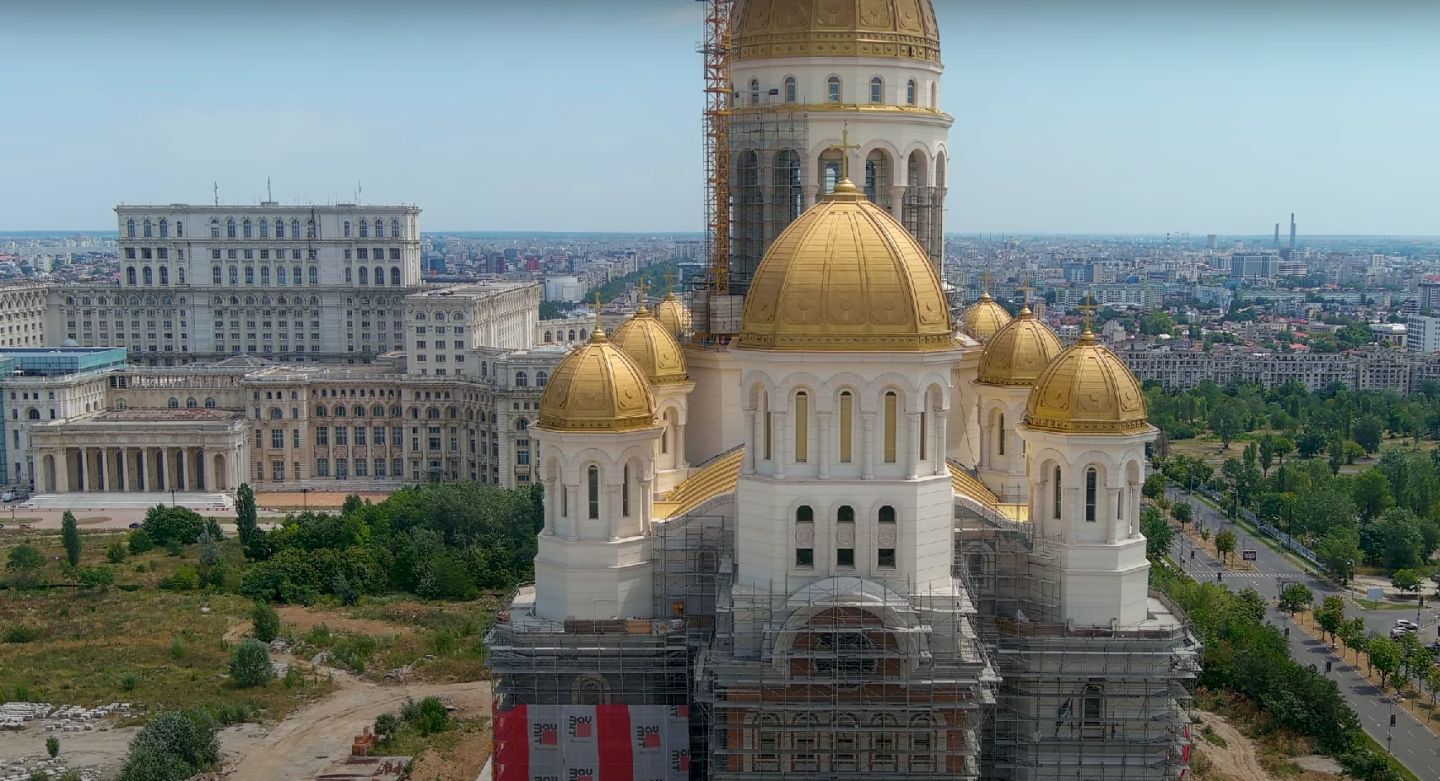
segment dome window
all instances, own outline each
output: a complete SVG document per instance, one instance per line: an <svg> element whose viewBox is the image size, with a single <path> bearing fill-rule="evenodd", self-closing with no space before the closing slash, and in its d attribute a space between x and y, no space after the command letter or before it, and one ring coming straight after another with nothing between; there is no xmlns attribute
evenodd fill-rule
<svg viewBox="0 0 1440 781"><path fill-rule="evenodd" d="M870 90L869 99L872 104L883 103L883 81L878 77L873 77L870 81Z"/></svg>
<svg viewBox="0 0 1440 781"><path fill-rule="evenodd" d="M834 103L841 103L841 81L839 77L833 75L827 78L827 102Z"/></svg>
<svg viewBox="0 0 1440 781"><path fill-rule="evenodd" d="M917 86L915 80L912 79L907 82L906 89L906 104L915 107L917 98L916 95Z"/></svg>
<svg viewBox="0 0 1440 781"><path fill-rule="evenodd" d="M796 103L798 99L797 79L793 76L787 76L784 81L784 101L787 103Z"/></svg>

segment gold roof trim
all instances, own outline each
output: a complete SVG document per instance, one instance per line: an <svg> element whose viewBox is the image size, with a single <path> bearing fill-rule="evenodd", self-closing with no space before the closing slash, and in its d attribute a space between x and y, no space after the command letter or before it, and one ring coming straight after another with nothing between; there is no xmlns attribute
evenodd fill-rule
<svg viewBox="0 0 1440 781"><path fill-rule="evenodd" d="M733 26L735 60L748 60L801 56L898 58L940 63L939 33L931 0L741 0Z"/></svg>
<svg viewBox="0 0 1440 781"><path fill-rule="evenodd" d="M765 254L747 294L738 346L751 349L855 352L942 351L956 348L948 307L935 271L923 249L894 217L865 198L848 179L843 181L824 200L805 212L780 234Z"/></svg>
<svg viewBox="0 0 1440 781"><path fill-rule="evenodd" d="M687 514L714 498L735 491L744 454L744 446L740 445L715 457L691 472L687 479L673 489L663 501L655 502L655 515L659 518L671 518Z"/></svg>
<svg viewBox="0 0 1440 781"><path fill-rule="evenodd" d="M998 510L1000 506L999 498L978 479L968 473L964 468L952 461L947 460L947 467L950 473L952 488L955 493L970 497L990 508Z"/></svg>
<svg viewBox="0 0 1440 781"><path fill-rule="evenodd" d="M1097 341L1093 333L1087 329L1076 344L1055 358L1036 382L1027 399L1025 424L1031 428L1062 433L1089 434L1133 434L1150 430L1143 393L1134 375L1120 359Z"/></svg>

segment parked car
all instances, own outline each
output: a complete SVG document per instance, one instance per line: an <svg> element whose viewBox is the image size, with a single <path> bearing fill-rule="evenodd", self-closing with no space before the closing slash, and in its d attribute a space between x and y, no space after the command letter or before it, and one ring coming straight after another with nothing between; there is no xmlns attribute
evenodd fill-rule
<svg viewBox="0 0 1440 781"><path fill-rule="evenodd" d="M19 530L32 530L34 529L33 525L27 523L23 523L19 525Z"/></svg>
<svg viewBox="0 0 1440 781"><path fill-rule="evenodd" d="M140 522L132 522L128 524L128 529L139 529L144 525Z"/></svg>
<svg viewBox="0 0 1440 781"><path fill-rule="evenodd" d="M1397 619L1394 628L1410 632L1418 631L1420 627L1416 622L1406 619Z"/></svg>
<svg viewBox="0 0 1440 781"><path fill-rule="evenodd" d="M14 501L18 498L16 492L8 490L0 494L0 502L8 503Z"/></svg>

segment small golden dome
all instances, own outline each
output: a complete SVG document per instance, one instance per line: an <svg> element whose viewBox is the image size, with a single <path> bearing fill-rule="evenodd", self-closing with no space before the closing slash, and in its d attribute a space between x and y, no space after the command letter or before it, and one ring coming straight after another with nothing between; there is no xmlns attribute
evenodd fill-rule
<svg viewBox="0 0 1440 781"><path fill-rule="evenodd" d="M984 384L1008 386L1031 386L1062 348L1060 341L1051 329L1034 317L1029 307L1025 306L1020 311L1019 316L1003 327L987 342L979 363L977 381Z"/></svg>
<svg viewBox="0 0 1440 781"><path fill-rule="evenodd" d="M555 369L541 397L539 423L540 428L561 431L627 431L647 428L654 425L654 400L649 384L641 367L622 350L610 342L598 322L588 342L569 353Z"/></svg>
<svg viewBox="0 0 1440 781"><path fill-rule="evenodd" d="M963 331L984 344L998 333L1001 329L1012 321L1012 316L986 292L973 304L962 313L961 318Z"/></svg>
<svg viewBox="0 0 1440 781"><path fill-rule="evenodd" d="M665 297L657 307L655 313L655 317L668 333L675 335L683 334L689 331L691 324L691 313L682 301L672 291L667 293Z"/></svg>
<svg viewBox="0 0 1440 781"><path fill-rule="evenodd" d="M750 60L800 56L900 58L940 63L939 33L931 0L742 0L733 24L735 60Z"/></svg>
<svg viewBox="0 0 1440 781"><path fill-rule="evenodd" d="M738 346L755 349L825 351L928 351L952 349L955 345L948 310L937 276L927 256L907 230L886 211L869 202L848 180L842 180L830 195L796 219L774 241L762 261L746 296Z"/></svg>
<svg viewBox="0 0 1440 781"><path fill-rule="evenodd" d="M639 365L651 384L665 384L683 382L688 379L683 351L675 338L642 304L634 316L617 328L611 338L614 344L620 348Z"/></svg>
<svg viewBox="0 0 1440 781"><path fill-rule="evenodd" d="M1088 434L1128 434L1142 432L1149 428L1144 398L1137 380L1121 360L1101 344L1087 328L1077 343L1056 357L1038 379L1028 396L1025 422L1030 428L1065 433Z"/></svg>

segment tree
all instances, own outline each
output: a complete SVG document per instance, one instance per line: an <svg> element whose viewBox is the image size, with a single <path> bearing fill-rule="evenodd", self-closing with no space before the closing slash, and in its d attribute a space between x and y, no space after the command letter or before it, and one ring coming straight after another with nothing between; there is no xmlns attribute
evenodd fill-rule
<svg viewBox="0 0 1440 781"><path fill-rule="evenodd" d="M81 555L81 540L76 519L72 512L67 510L62 515L62 540L66 553L67 560L71 567L78 566Z"/></svg>
<svg viewBox="0 0 1440 781"><path fill-rule="evenodd" d="M148 533L143 528L132 530L127 537L127 547L131 555L139 555L152 550L155 546L154 542Z"/></svg>
<svg viewBox="0 0 1440 781"><path fill-rule="evenodd" d="M1394 500L1390 484L1384 473L1377 469L1368 469L1355 477L1351 485L1351 494L1363 520L1369 520L1375 518L1394 504Z"/></svg>
<svg viewBox="0 0 1440 781"><path fill-rule="evenodd" d="M1368 639L1367 629L1363 618L1357 617L1343 622L1341 629L1341 638L1345 645L1357 653L1363 652L1366 648Z"/></svg>
<svg viewBox="0 0 1440 781"><path fill-rule="evenodd" d="M1375 453L1379 448L1383 433L1382 423L1376 416L1364 416L1355 425L1352 432L1354 441L1359 444L1367 455Z"/></svg>
<svg viewBox="0 0 1440 781"><path fill-rule="evenodd" d="M11 573L14 581L17 585L23 587L31 585L37 580L44 563L44 558L37 549L28 544L21 544L11 550L7 557L6 570Z"/></svg>
<svg viewBox="0 0 1440 781"><path fill-rule="evenodd" d="M197 545L200 550L200 557L199 576L202 585L224 586L224 567L221 555L221 551L218 541L211 536L207 529L201 533L197 540Z"/></svg>
<svg viewBox="0 0 1440 781"><path fill-rule="evenodd" d="M1392 586L1400 591L1408 593L1418 593L1421 587L1422 583L1421 579L1418 573L1410 569L1401 569L1396 571L1392 575Z"/></svg>
<svg viewBox="0 0 1440 781"><path fill-rule="evenodd" d="M1315 553L1322 564L1339 580L1342 585L1348 583L1353 574L1355 564L1361 560L1363 554L1360 549L1358 532L1350 527L1338 527L1326 533L1316 546Z"/></svg>
<svg viewBox="0 0 1440 781"><path fill-rule="evenodd" d="M1327 463L1332 475L1338 475L1339 469L1343 465L1345 456L1345 441L1337 434L1330 439L1327 451L1328 458Z"/></svg>
<svg viewBox="0 0 1440 781"><path fill-rule="evenodd" d="M1215 538L1215 543L1217 551L1221 556L1224 561L1228 564L1230 555L1235 551L1237 542L1234 533L1229 529L1224 529L1217 534Z"/></svg>
<svg viewBox="0 0 1440 781"><path fill-rule="evenodd" d="M1209 424L1214 434L1222 440L1222 449L1228 449L1235 435L1241 432L1242 423L1240 411L1234 404L1218 404L1211 412Z"/></svg>
<svg viewBox="0 0 1440 781"><path fill-rule="evenodd" d="M238 688L252 688L263 685L273 679L274 675L273 667L270 660L268 648L256 639L247 639L233 650L229 665L230 678Z"/></svg>
<svg viewBox="0 0 1440 781"><path fill-rule="evenodd" d="M1165 481L1164 475L1160 473L1155 473L1147 477L1142 486L1142 493L1145 498L1155 500L1164 495Z"/></svg>
<svg viewBox="0 0 1440 781"><path fill-rule="evenodd" d="M268 643L276 639L279 633L280 623L278 613L266 602L257 600L252 610L252 633L256 639L264 643Z"/></svg>
<svg viewBox="0 0 1440 781"><path fill-rule="evenodd" d="M1330 636L1330 642L1334 642L1335 635L1345 622L1343 597L1336 595L1326 597L1319 609L1315 610L1314 617L1319 626Z"/></svg>
<svg viewBox="0 0 1440 781"><path fill-rule="evenodd" d="M158 505L147 512L142 528L156 545L165 546L173 542L186 545L195 543L205 527L204 518L189 509L173 506Z"/></svg>
<svg viewBox="0 0 1440 781"><path fill-rule="evenodd" d="M1421 564L1425 541L1420 519L1405 508L1391 508L1373 526L1373 534L1360 536L1363 543L1369 541L1370 547L1365 551L1371 558L1389 568L1399 569L1416 567Z"/></svg>
<svg viewBox="0 0 1440 781"><path fill-rule="evenodd" d="M107 561L113 564L118 564L124 561L127 554L125 543L121 541L117 540L108 547L106 554Z"/></svg>
<svg viewBox="0 0 1440 781"><path fill-rule="evenodd" d="M219 748L214 721L206 713L195 711L170 711L159 715L143 728L131 742L126 762L119 781L182 781L215 765L219 759Z"/></svg>
<svg viewBox="0 0 1440 781"><path fill-rule="evenodd" d="M1316 430L1307 428L1296 439L1296 451L1303 459L1310 459L1319 454L1326 447L1326 439L1323 433Z"/></svg>
<svg viewBox="0 0 1440 781"><path fill-rule="evenodd" d="M1258 458L1262 471L1262 477L1268 477L1268 471L1272 464L1275 455L1274 436L1270 434L1265 434L1261 439L1259 443Z"/></svg>
<svg viewBox="0 0 1440 781"><path fill-rule="evenodd" d="M1401 661L1401 652L1398 644L1387 637L1377 636L1369 641L1368 646L1369 661L1374 668L1379 670L1382 676L1381 689L1385 688L1387 677L1398 671Z"/></svg>
<svg viewBox="0 0 1440 781"><path fill-rule="evenodd" d="M1174 530L1170 527L1162 513L1154 507L1146 507L1142 510L1141 531L1146 539L1147 556L1158 559L1167 555L1174 539Z"/></svg>
<svg viewBox="0 0 1440 781"><path fill-rule="evenodd" d="M265 542L265 532L258 527L257 511L253 491L247 483L242 483L237 492L235 505L236 511L237 536L248 560L256 561L268 558Z"/></svg>
<svg viewBox="0 0 1440 781"><path fill-rule="evenodd" d="M1187 502L1179 502L1171 509L1172 515L1181 526L1182 532L1193 519L1193 513L1191 505Z"/></svg>
<svg viewBox="0 0 1440 781"><path fill-rule="evenodd" d="M1299 610L1309 607L1313 601L1313 593L1303 583L1288 583L1281 592L1279 602L1281 609L1292 615Z"/></svg>

